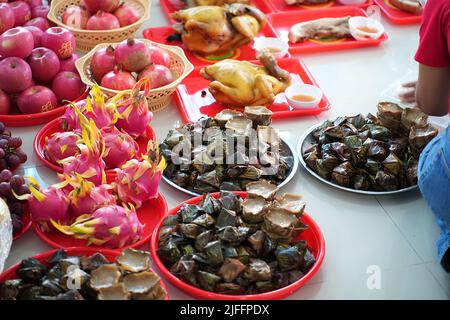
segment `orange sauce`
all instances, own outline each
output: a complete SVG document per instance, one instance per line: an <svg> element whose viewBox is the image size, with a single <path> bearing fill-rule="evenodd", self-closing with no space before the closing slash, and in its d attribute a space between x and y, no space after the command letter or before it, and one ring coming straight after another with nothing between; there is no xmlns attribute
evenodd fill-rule
<svg viewBox="0 0 450 320"><path fill-rule="evenodd" d="M292 100L302 102L311 102L316 100L316 98L312 96L303 94L298 94L300 95L296 95L291 98Z"/></svg>
<svg viewBox="0 0 450 320"><path fill-rule="evenodd" d="M268 47L264 49L271 53L275 54L276 53L280 53L281 51L281 50L277 48Z"/></svg>
<svg viewBox="0 0 450 320"><path fill-rule="evenodd" d="M370 33L376 33L379 31L375 28L373 28L366 26L359 26L361 27L357 27L357 29L363 32Z"/></svg>

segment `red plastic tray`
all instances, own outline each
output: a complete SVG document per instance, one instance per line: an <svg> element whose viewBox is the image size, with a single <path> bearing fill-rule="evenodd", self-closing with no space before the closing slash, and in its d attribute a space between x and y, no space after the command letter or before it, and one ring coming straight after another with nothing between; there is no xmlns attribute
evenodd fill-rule
<svg viewBox="0 0 450 320"><path fill-rule="evenodd" d="M69 256L89 256L93 254L98 252L102 254L111 262L115 261L120 252L112 250L104 249L89 248L79 247L72 247L70 248L66 248L65 250ZM19 276L15 273L19 268L21 263L17 263L6 270L0 275L0 284L8 280L17 279ZM59 250L51 250L32 256L36 259L42 263L46 264L46 260L47 260ZM165 300L169 300L169 296L167 288L162 280L160 282L161 287L167 292Z"/></svg>
<svg viewBox="0 0 450 320"><path fill-rule="evenodd" d="M207 87L210 81L203 78L200 74L200 68L196 68L178 87L175 95L177 104L181 113L182 117L185 122L194 122L203 116L214 116L227 107L216 101L208 91ZM314 115L330 109L330 104L325 95L317 108L301 109L294 109L289 106L284 94L279 94L273 104L267 108L273 111L273 118L275 119ZM293 83L302 83L311 84L317 86L317 84L304 64L299 59L293 58L287 58L278 60L280 67L292 73ZM207 95L202 97L202 91L206 91ZM259 64L259 61L252 62Z"/></svg>
<svg viewBox="0 0 450 320"><path fill-rule="evenodd" d="M68 105L64 105L48 111L40 113L30 114L24 114L20 113L18 109L14 106L12 106L10 114L4 115L0 115L0 122L3 122L6 126L13 127L19 127L32 126L47 123L52 120L63 115ZM88 91L86 90L83 95L76 99L74 103L87 97Z"/></svg>
<svg viewBox="0 0 450 320"><path fill-rule="evenodd" d="M166 216L167 212L167 204L165 198L158 192L158 198L144 202L141 208L137 209L137 215L140 221L144 226L143 232L141 240L129 246L131 248L138 248L148 243L150 240L152 233L158 222ZM74 237L66 235L53 228L47 232L42 231L40 227L35 223L33 223L33 229L37 236L52 247L56 248L87 247L87 240L75 239ZM102 248L104 247L91 245L92 248ZM121 250L125 248L121 248L116 250Z"/></svg>
<svg viewBox="0 0 450 320"><path fill-rule="evenodd" d="M319 10L307 10L292 12L276 13L269 16L269 21L271 26L278 37L287 41L290 28L297 23L329 17L333 18L337 17L354 16L367 16L366 12L363 9L355 7L342 7ZM293 54L317 52L323 52L337 50L358 48L372 46L376 46L387 40L388 36L385 32L379 39L375 40L358 41L352 38L347 39L329 40L325 41L311 40L294 44L289 42L289 51Z"/></svg>
<svg viewBox="0 0 450 320"><path fill-rule="evenodd" d="M342 4L338 1L332 1L324 4L308 5L303 5L299 4L293 5L287 5L285 0L270 0L270 3L276 12L289 12L301 10L317 10L329 8L342 7L350 7L347 5ZM357 7L366 8L371 5L373 5L373 0L368 0L362 4L356 5L352 5L352 7Z"/></svg>
<svg viewBox="0 0 450 320"><path fill-rule="evenodd" d="M266 14L272 13L273 11L273 6L271 2L270 1L272 0L251 0L251 4L259 9ZM160 4L170 23L174 23L176 22L172 17L171 19L171 14L177 11L172 5L169 0L160 0Z"/></svg>
<svg viewBox="0 0 450 320"><path fill-rule="evenodd" d="M414 14L402 11L391 4L389 0L374 0L375 2L380 8L383 13L392 23L401 25L408 24L417 24L421 23L422 15L420 14Z"/></svg>
<svg viewBox="0 0 450 320"><path fill-rule="evenodd" d="M299 289L313 277L317 272L322 264L325 253L325 240L319 227L313 219L308 214L304 213L301 219L303 223L309 226L307 230L301 233L295 240L306 240L316 260L314 266L302 278L288 286L266 293L250 295L233 295L219 294L203 290L188 284L175 276L166 268L157 255L158 243L158 235L163 219L159 222L152 236L150 246L152 258L157 268L166 279L175 286L196 298L200 299L221 300L269 300L282 299L289 296ZM176 214L183 204L196 204L202 199L202 195L185 201L169 211L168 215L172 215ZM247 192L234 192L244 198L247 196ZM219 192L211 194L216 198L219 196Z"/></svg>
<svg viewBox="0 0 450 320"><path fill-rule="evenodd" d="M34 150L37 156L46 166L55 171L59 173L63 173L63 168L47 160L44 154L45 142L46 138L57 132L63 132L61 125L61 118L53 120L39 130L35 138L34 143ZM136 140L140 148L140 154L143 154L147 152L148 141L152 140L156 141L156 135L150 125L147 128L147 132L146 137L140 137ZM105 170L107 179L108 182L112 182L115 178L116 174L114 169Z"/></svg>
<svg viewBox="0 0 450 320"><path fill-rule="evenodd" d="M228 59L244 60L247 61L256 59L256 51L252 48L253 42L249 44L241 46L240 48L234 50L228 54L217 56L203 57L189 51L182 42L174 41L170 42L165 39L174 33L172 27L166 27L149 28L143 31L144 38L160 43L168 45L173 45L181 47L184 51L189 61L196 66L202 66L215 63L221 60ZM267 25L258 36L272 37L276 37L276 35L271 27Z"/></svg>
<svg viewBox="0 0 450 320"><path fill-rule="evenodd" d="M32 225L31 217L29 212L27 208L22 217L22 221L23 227L21 231L15 234L13 234L13 241L17 240L18 239L28 232Z"/></svg>

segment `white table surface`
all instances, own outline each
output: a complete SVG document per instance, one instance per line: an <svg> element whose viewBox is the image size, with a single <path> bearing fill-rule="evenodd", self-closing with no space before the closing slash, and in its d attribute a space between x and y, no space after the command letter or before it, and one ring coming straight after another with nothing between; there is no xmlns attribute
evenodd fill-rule
<svg viewBox="0 0 450 320"><path fill-rule="evenodd" d="M335 189L323 184L300 169L293 180L282 191L302 194L307 204L307 211L320 225L326 240L326 255L322 266L316 275L302 288L288 299L450 299L450 277L438 264L434 243L439 233L433 214L418 192L386 197L370 197L357 195ZM379 47L315 54L301 55L304 61L332 104L331 110L316 117L297 118L289 120L276 120L273 125L286 134L288 142L296 146L299 138L306 129L324 119L360 113L376 112L376 104L391 93L393 84L416 70L417 66L413 59L418 42L418 25L406 26L395 26L382 19L390 39ZM29 158L24 167L25 174L34 176L49 184L57 181L55 173L43 166L36 157L32 148L33 139L41 126L24 128L12 128L13 134L22 137ZM6 267L32 255L51 249L30 230L26 235L14 242ZM176 120L181 120L177 107L172 103L164 111L156 113L152 125L156 132L159 140L163 139ZM170 208L187 199L186 195L162 182L160 188ZM143 28L162 26L169 24L158 2L154 1L150 19ZM379 270L380 288L370 289L367 284L371 268ZM168 284L171 299L192 299L189 295Z"/></svg>

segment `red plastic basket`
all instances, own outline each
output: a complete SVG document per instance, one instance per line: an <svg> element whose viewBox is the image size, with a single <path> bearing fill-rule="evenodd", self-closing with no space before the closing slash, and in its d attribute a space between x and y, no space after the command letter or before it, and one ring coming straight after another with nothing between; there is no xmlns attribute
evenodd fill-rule
<svg viewBox="0 0 450 320"><path fill-rule="evenodd" d="M120 252L106 249L87 248L79 247L73 247L67 248L65 250L69 256L89 256L93 254L98 252L102 254L111 262L115 261ZM16 272L20 267L20 263L18 263L5 270L0 276L0 283L10 280L18 278ZM46 260L47 260L58 251L56 250L51 250L32 256L36 259L42 263L46 264ZM160 283L161 287L167 292L166 298L163 300L169 300L169 295L165 284L161 279Z"/></svg>
<svg viewBox="0 0 450 320"><path fill-rule="evenodd" d="M223 105L214 99L207 89L210 82L200 75L200 68L198 67L178 86L175 97L182 117L185 122L194 122L203 116L208 116L213 117L222 110L229 107ZM284 94L279 94L273 104L268 107L273 113L274 119L308 116L315 115L330 109L330 104L325 95L319 105L315 108L303 109L294 109L290 107ZM288 58L277 60L280 67L290 72L293 78L293 83L302 83L318 86L316 82L301 60L294 58ZM208 93L204 96L202 92ZM259 61L252 62L259 64Z"/></svg>
<svg viewBox="0 0 450 320"><path fill-rule="evenodd" d="M389 0L374 0L375 2L380 8L383 13L392 23L401 25L410 24L417 24L421 23L422 14L414 14L402 11L391 4Z"/></svg>
<svg viewBox="0 0 450 320"><path fill-rule="evenodd" d="M158 235L163 219L156 227L152 236L150 246L152 258L157 268L166 279L175 286L189 294L199 299L222 300L269 300L282 299L292 294L299 289L315 275L319 269L323 261L325 254L325 240L319 227L313 219L308 214L304 213L301 221L310 227L298 236L295 240L306 240L316 260L314 266L302 278L290 285L277 290L261 294L247 295L228 295L215 293L203 290L188 284L175 276L166 268L159 258L157 253L158 245ZM196 204L202 199L202 195L185 201L169 211L168 215L172 215L176 214L183 204ZM234 192L245 199L247 192ZM213 193L212 195L217 198L220 193Z"/></svg>
<svg viewBox="0 0 450 320"><path fill-rule="evenodd" d="M337 7L333 8L320 10L307 10L292 12L275 13L269 16L270 25L277 36L281 39L288 41L288 34L292 26L298 23L323 18L332 18L350 16L367 16L366 12L363 9L355 7ZM385 32L378 40L369 40L359 41L352 38L344 39L322 41L312 40L294 44L289 42L289 51L293 54L320 52L375 46L379 45L389 38Z"/></svg>

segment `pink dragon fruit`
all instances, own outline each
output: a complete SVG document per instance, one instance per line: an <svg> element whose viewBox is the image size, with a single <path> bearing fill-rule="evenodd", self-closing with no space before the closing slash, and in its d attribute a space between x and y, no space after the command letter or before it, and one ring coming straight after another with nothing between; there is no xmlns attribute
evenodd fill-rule
<svg viewBox="0 0 450 320"><path fill-rule="evenodd" d="M86 214L91 214L99 208L104 206L116 204L116 197L109 192L114 188L108 184L103 184L99 186L96 186L91 182L83 178L77 174L75 178L67 177L70 184L72 185L73 189L69 194L70 202L71 216L73 220L77 219L80 216Z"/></svg>
<svg viewBox="0 0 450 320"><path fill-rule="evenodd" d="M96 185L100 185L106 183L105 164L102 158L105 150L105 146L104 141L100 133L93 120L88 121L84 115L82 115L80 111L74 108L79 117L82 130L82 142L77 143L80 152L77 156L69 157L59 162L63 163L63 171L65 176L73 176L78 173L83 178L92 182Z"/></svg>
<svg viewBox="0 0 450 320"><path fill-rule="evenodd" d="M116 183L117 193L121 201L134 204L137 208L141 207L142 203L147 200L157 198L157 190L162 177L162 173L166 166L165 157L161 157L158 148L154 142L150 140L148 148L148 155L142 156L142 160L133 159L125 163L120 169L116 169L117 174Z"/></svg>
<svg viewBox="0 0 450 320"><path fill-rule="evenodd" d="M105 143L105 152L103 156L103 159L106 165L106 168L118 168L126 162L131 159L136 157L139 153L139 146L137 143L130 135L123 131L119 131L115 126L103 127L100 132L104 139Z"/></svg>
<svg viewBox="0 0 450 320"><path fill-rule="evenodd" d="M114 125L117 121L119 115L116 106L114 102L106 102L103 94L98 85L94 85L91 89L89 97L85 100L83 100L75 104L82 113L89 121L91 118L99 129L107 126ZM80 131L81 127L73 108L67 109L64 115L64 121L63 128L66 130L71 130Z"/></svg>
<svg viewBox="0 0 450 320"><path fill-rule="evenodd" d="M67 196L61 188L65 184L57 184L43 190L39 187L39 183L34 179L30 177L26 177L30 182L28 186L31 194L21 195L15 195L16 198L20 200L28 200L29 211L30 211L32 221L40 225L43 230L47 231L50 229L48 223L50 220L57 221L60 223L66 223L70 221L69 204L70 202Z"/></svg>
<svg viewBox="0 0 450 320"><path fill-rule="evenodd" d="M110 248L120 248L131 245L139 240L142 236L143 226L138 219L136 211L134 207L129 208L117 205L110 205L97 209L93 214L81 215L71 226L63 225L51 219L53 226L63 233L69 235L73 236L78 239L87 239L88 245L93 244L98 246L102 246Z"/></svg>
<svg viewBox="0 0 450 320"><path fill-rule="evenodd" d="M74 108L76 108L81 111L84 110L85 107L87 103L86 99L71 104L71 107L67 108L63 116L62 121L62 128L66 131L74 131L78 133L81 133L81 126L79 122L79 118L77 114L76 113Z"/></svg>
<svg viewBox="0 0 450 320"><path fill-rule="evenodd" d="M111 99L111 101L117 102L117 108L120 115L117 121L116 126L126 132L134 138L137 138L145 135L148 124L153 118L153 113L148 108L148 104L146 96L148 96L150 88L150 83L148 79L142 79L136 84L131 93L125 92L120 93ZM142 86L144 90L141 92ZM128 96L127 99L123 97Z"/></svg>
<svg viewBox="0 0 450 320"><path fill-rule="evenodd" d="M59 161L72 156L75 156L80 153L76 142L82 138L74 132L57 132L46 138L44 150L44 154L47 159L55 164L59 164Z"/></svg>

